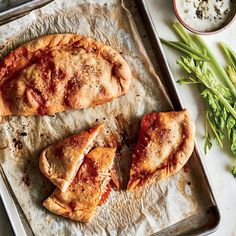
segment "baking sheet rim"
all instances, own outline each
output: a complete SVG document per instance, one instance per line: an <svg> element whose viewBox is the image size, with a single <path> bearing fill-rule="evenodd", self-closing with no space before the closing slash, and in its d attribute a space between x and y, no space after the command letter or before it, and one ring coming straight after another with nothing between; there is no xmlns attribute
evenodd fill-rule
<svg viewBox="0 0 236 236"><path fill-rule="evenodd" d="M2 200L6 209L8 215L11 222L11 224L16 235L27 235L22 224L21 220L16 208L15 204L12 197L7 188L3 189L3 191L2 190L2 185L0 185L1 189L0 188L1 191ZM206 176L207 181L209 184L209 178L206 172L206 169L203 162L202 161L200 157L199 159L204 171L204 176ZM15 216L16 213L15 219L20 220L21 224L19 224L19 227L21 228L17 228L16 225L15 220L13 221L14 216L12 216L12 208ZM133 21L133 20L132 16L130 12L125 6L122 0L122 6L127 13L128 15L131 19ZM213 201L218 210L218 208L214 196L215 195L211 192L212 198L213 196ZM199 151L195 141L195 150L198 156L199 156ZM1 179L5 185L7 185L6 184L1 173ZM133 22L133 24L131 27L133 31L133 27L136 27L135 23ZM162 54L163 52L161 45L159 43L158 47L162 50ZM180 99L180 97L177 90L176 89L177 96L178 94L178 99ZM7 190L8 191L7 194L2 194L2 193ZM167 62L165 65L169 70ZM13 201L12 203L9 204L9 201ZM143 2L145 1L141 0L139 0ZM148 56L147 58L149 60L150 60ZM37 2L37 1L38 0L34 1ZM210 188L209 188L210 190L212 189ZM164 54L163 55L165 58ZM212 186L207 186L210 187Z"/></svg>

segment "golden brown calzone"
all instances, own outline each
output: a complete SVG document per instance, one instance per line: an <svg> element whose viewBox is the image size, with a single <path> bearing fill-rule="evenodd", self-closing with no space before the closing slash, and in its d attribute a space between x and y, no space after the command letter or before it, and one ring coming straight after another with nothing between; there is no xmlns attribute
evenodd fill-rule
<svg viewBox="0 0 236 236"><path fill-rule="evenodd" d="M90 38L73 34L56 34L52 35L47 35L25 44L16 49L0 62L0 116L15 115L43 115L56 113L71 109L80 109L94 106L108 102L126 93L129 87L132 78L131 71L128 65L121 55L115 50L109 46Z"/></svg>
<svg viewBox="0 0 236 236"><path fill-rule="evenodd" d="M55 214L63 216L71 219L77 221L86 222L90 222L93 216L98 205L104 202L104 195L105 199L109 193L110 189L109 183L111 176L110 171L112 167L116 149L114 148L106 148L98 147L91 151L85 158L83 163L78 171L76 176L66 192L62 192L57 188L49 198L45 200L43 204L47 209Z"/></svg>
<svg viewBox="0 0 236 236"><path fill-rule="evenodd" d="M178 112L163 112L146 114L142 119L138 142L132 157L132 164L130 172L130 178L127 189L130 190L134 190L162 179L174 174L179 171L188 160L192 153L194 148L195 126L191 120L187 110L183 110Z"/></svg>
<svg viewBox="0 0 236 236"><path fill-rule="evenodd" d="M85 155L88 153L92 146L94 140L100 131L105 125L98 125L88 130L86 130L53 144L42 151L39 160L39 166L42 173L55 185L62 191L66 191L69 186L73 180L79 168L83 161Z"/></svg>

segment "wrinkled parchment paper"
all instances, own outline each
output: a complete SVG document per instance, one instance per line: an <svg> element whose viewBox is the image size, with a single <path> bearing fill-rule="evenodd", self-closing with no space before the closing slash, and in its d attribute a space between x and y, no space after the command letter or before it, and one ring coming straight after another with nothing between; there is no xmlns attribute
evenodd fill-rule
<svg viewBox="0 0 236 236"><path fill-rule="evenodd" d="M143 114L153 111L164 111L173 110L158 78L154 73L150 63L147 58L136 32L129 14L117 0L107 1L101 0L85 1L78 1L56 0L56 1L40 9L33 11L29 15L0 27L0 36L1 44L0 57L4 56L10 51L23 43L45 34L58 33L75 33L93 37L117 49L124 57L132 69L134 79L130 89L127 94L109 103L92 108L76 111L69 111L51 116L35 117L9 117L0 126L0 160L6 175L30 225L35 235L148 235L156 232L192 215L202 207L199 194L199 189L192 167L181 170L178 174L135 193L128 193L124 191L112 191L106 203L97 209L95 216L90 224L81 224L52 214L43 207L42 202L52 193L54 186L39 172L38 161L39 153L46 147L56 141L78 132L97 123L106 123L106 129L98 138L95 145L100 146L117 146L116 166L124 186L128 177L132 151L136 141L141 118Z"/></svg>

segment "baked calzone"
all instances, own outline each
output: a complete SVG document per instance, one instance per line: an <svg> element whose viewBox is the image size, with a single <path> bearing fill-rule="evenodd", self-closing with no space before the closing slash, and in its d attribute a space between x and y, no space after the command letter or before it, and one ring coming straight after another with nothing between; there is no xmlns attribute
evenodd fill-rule
<svg viewBox="0 0 236 236"><path fill-rule="evenodd" d="M130 85L132 76L130 68L119 52L108 46L91 38L73 34L56 34L52 35L47 35L27 43L14 50L0 62L0 116L15 115L41 115L52 114L66 110L86 108L106 103L126 93Z"/></svg>
<svg viewBox="0 0 236 236"><path fill-rule="evenodd" d="M127 189L130 190L134 190L162 179L174 174L179 171L188 160L192 153L194 148L195 126L191 120L187 110L183 110L178 112L163 112L146 114L142 119L139 137L132 159L132 163L130 173L130 178Z"/></svg>
<svg viewBox="0 0 236 236"><path fill-rule="evenodd" d="M85 155L88 153L92 146L94 140L104 126L105 125L98 125L93 127L78 134L76 134L58 142L53 144L41 152L39 159L39 166L42 173L55 185L62 191L66 191L69 186L73 180L79 168L83 161Z"/></svg>
<svg viewBox="0 0 236 236"><path fill-rule="evenodd" d="M76 221L85 222L90 222L93 216L98 205L99 205L105 201L104 196L107 197L109 193L110 189L109 183L111 178L111 174L110 171L112 167L116 149L114 148L108 148L98 147L88 153L83 162L72 183L66 192L62 192L57 187L56 189L49 198L45 200L43 204L47 209L55 214L63 216L71 219Z"/></svg>

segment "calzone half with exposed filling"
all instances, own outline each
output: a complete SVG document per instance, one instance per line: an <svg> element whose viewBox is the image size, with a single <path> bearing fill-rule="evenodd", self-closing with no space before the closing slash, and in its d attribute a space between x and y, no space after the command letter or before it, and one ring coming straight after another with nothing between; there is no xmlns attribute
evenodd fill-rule
<svg viewBox="0 0 236 236"><path fill-rule="evenodd" d="M83 161L84 157L89 151L92 147L94 141L96 137L104 126L105 125L98 125L93 127L78 134L73 135L65 139L55 143L43 150L39 158L39 166L42 173L55 185L62 191L66 191L69 186L73 180L79 168Z"/></svg>
<svg viewBox="0 0 236 236"><path fill-rule="evenodd" d="M56 189L49 198L44 201L43 205L50 211L55 214L63 216L71 219L76 221L85 222L90 222L94 214L97 207L103 203L104 203L109 194L110 190L111 170L113 164L116 148L110 148L98 147L89 152L85 158L82 164L73 181L69 187L67 191L63 192L56 188Z"/></svg>

